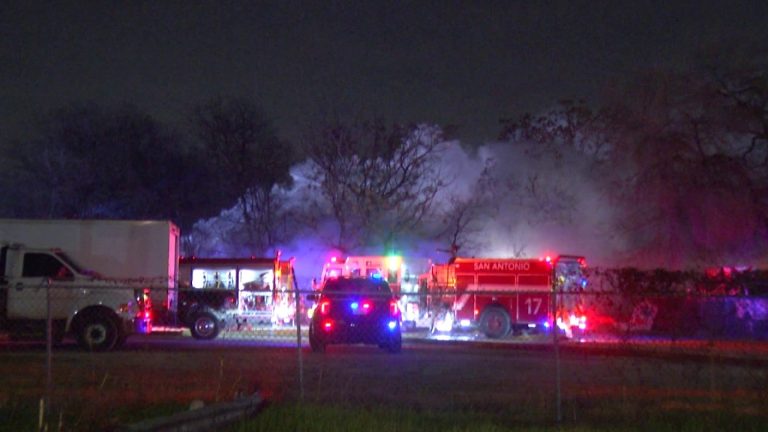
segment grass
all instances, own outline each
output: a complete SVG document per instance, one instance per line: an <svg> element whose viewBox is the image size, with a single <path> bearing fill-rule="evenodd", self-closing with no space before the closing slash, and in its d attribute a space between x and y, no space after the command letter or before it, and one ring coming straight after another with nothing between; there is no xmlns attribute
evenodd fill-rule
<svg viewBox="0 0 768 432"><path fill-rule="evenodd" d="M502 414L492 415L474 412L421 412L409 409L367 408L310 404L280 404L267 407L256 418L245 421L231 428L228 432L327 432L350 431L381 432L495 432L509 431L516 432L585 432L590 431L647 432L701 432L735 430L748 432L765 430L765 418L761 417L717 412L696 416L651 413L642 421L629 422L625 419L617 418L599 423L526 425L517 424Z"/></svg>
<svg viewBox="0 0 768 432"><path fill-rule="evenodd" d="M91 354L64 347L53 356L53 402L48 431L102 431L186 409L194 399L210 405L258 390L272 404L257 418L237 426L235 430L314 431L363 430L367 432L388 431L586 431L590 430L651 431L765 430L768 423L768 373L763 368L735 366L713 362L689 363L655 359L611 358L587 355L563 355L562 427L555 424L553 366L548 353L490 350L473 352L424 350L411 350L395 357L371 347L338 348L320 356L304 352L304 405L295 405L299 397L295 348L217 346L202 343L192 348L159 349L148 346L110 353ZM46 389L45 352L39 349L0 352L0 431L29 431L37 428L39 401Z"/></svg>

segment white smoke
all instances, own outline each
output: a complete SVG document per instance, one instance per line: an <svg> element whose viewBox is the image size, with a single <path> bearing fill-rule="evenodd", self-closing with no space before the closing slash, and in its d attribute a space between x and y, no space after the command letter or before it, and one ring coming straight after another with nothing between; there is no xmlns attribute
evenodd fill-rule
<svg viewBox="0 0 768 432"><path fill-rule="evenodd" d="M439 165L449 184L436 197L433 218L425 222L424 235L398 239L398 250L414 272L424 271L429 262L445 262L449 257L447 239L433 236L442 222L439 215L450 207L452 199L467 199L476 193L488 193L493 205L481 214L476 224L479 229L473 236L473 247L459 250L459 255L468 256L506 258L513 257L538 257L561 254L583 255L592 263L606 264L612 255L618 239L611 235L611 209L591 178L588 162L577 152L566 152L556 161L532 157L509 143L488 143L475 149L466 149L458 140L443 143ZM343 256L343 252L330 248L338 230L311 174L311 162L304 162L290 170L295 183L290 190L282 190L288 212L294 215L291 239L277 246L284 258L294 257L298 279L302 288L308 287L311 279L319 277L323 266L332 256ZM200 241L199 252L211 256L251 256L254 252L231 234L240 222L239 208L223 210L218 217L198 222L191 233ZM382 255L388 252L374 246L346 252L351 255ZM478 182L485 167L489 167L491 182L478 187ZM531 200L530 180L536 177L536 192L541 202ZM560 201L568 201L564 209L559 208Z"/></svg>

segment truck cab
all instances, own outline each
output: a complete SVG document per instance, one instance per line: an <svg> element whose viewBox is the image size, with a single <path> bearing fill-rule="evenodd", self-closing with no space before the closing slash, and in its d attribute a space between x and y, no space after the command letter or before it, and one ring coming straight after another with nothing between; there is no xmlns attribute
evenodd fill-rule
<svg viewBox="0 0 768 432"><path fill-rule="evenodd" d="M148 331L151 325L149 293L140 288L116 284L83 269L63 251L58 249L32 249L19 244L0 245L0 326L8 331L12 337L31 334L44 337L48 319L51 319L54 341L60 341L66 333L72 333L83 348L96 351L110 350L120 345L129 334L136 331Z"/></svg>

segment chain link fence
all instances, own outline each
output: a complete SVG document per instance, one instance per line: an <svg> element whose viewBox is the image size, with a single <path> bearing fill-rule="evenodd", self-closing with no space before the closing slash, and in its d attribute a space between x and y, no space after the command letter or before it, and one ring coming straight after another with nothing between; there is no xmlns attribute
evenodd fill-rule
<svg viewBox="0 0 768 432"><path fill-rule="evenodd" d="M509 423L539 425L587 421L626 424L672 413L689 417L708 410L737 416L764 413L768 390L765 362L768 352L768 302L758 281L730 283L711 289L687 279L652 289L615 272L590 273L588 288L571 292L448 291L407 293L395 297L366 289L341 291L338 301L326 303L316 290L192 290L111 285L75 287L53 283L2 288L3 334L0 338L3 379L0 402L8 430L101 430L184 409L193 401L208 403L228 401L259 391L270 400L361 407L380 406L412 411L484 413ZM320 336L333 343L319 350L312 340ZM395 334L401 340L403 352L391 349ZM371 347L347 346L363 342Z"/></svg>

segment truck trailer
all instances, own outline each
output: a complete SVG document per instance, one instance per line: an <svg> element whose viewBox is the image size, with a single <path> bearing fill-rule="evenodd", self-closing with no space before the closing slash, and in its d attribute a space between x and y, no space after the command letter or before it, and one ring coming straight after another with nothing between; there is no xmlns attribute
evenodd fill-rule
<svg viewBox="0 0 768 432"><path fill-rule="evenodd" d="M92 350L108 350L119 346L132 331L150 331L152 319L168 320L175 316L177 304L176 280L178 269L179 229L170 221L106 220L58 220L0 219L0 326L13 335L40 328L51 319L56 338L71 333L82 347Z"/></svg>

